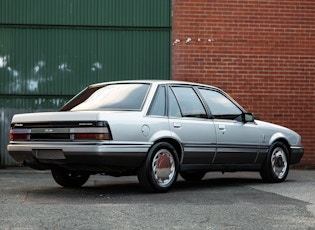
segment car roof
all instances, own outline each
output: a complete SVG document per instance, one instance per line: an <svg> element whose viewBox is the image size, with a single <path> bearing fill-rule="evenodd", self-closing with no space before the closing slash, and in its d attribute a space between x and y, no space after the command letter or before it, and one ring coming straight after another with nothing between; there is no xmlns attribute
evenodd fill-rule
<svg viewBox="0 0 315 230"><path fill-rule="evenodd" d="M216 89L220 89L219 88L209 85L198 83L191 82L187 81L166 80L122 80L120 81L115 81L103 82L90 85L89 87L100 87L105 85L116 84L123 84L139 83L157 85L169 84L188 85L196 86L209 87Z"/></svg>
<svg viewBox="0 0 315 230"><path fill-rule="evenodd" d="M155 85L156 87L159 85L167 85L165 84L174 85L184 85L189 86L206 87L221 92L237 105L241 110L245 111L236 101L225 92L219 88L218 88L214 86L186 81L166 80L122 80L120 81L113 81L98 83L90 85L83 90L79 94L90 88L102 88L103 86L115 84L133 84L131 83L146 84ZM61 108L61 111L66 109L68 105L74 99L72 99Z"/></svg>

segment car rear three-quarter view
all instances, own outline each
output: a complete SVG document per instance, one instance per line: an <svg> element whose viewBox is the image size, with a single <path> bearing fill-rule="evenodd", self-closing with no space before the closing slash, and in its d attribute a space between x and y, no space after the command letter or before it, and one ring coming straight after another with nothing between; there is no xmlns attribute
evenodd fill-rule
<svg viewBox="0 0 315 230"><path fill-rule="evenodd" d="M89 86L72 99L57 112L18 114L12 118L8 151L17 162L39 170L51 170L53 177L58 184L65 187L80 187L87 181L90 175L99 173L114 176L137 175L140 183L145 190L153 192L166 192L174 185L179 174L186 180L201 180L206 173L212 171L259 171L263 180L269 182L283 182L288 174L290 165L299 163L304 153L300 136L295 132L287 128L254 119L253 115L247 112L235 101L220 89L207 85L175 81L151 81L123 81L102 83Z"/></svg>

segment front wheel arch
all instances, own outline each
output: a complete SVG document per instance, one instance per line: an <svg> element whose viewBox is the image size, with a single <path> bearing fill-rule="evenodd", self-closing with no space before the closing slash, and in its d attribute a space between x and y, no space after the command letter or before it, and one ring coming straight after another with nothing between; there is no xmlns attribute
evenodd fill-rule
<svg viewBox="0 0 315 230"><path fill-rule="evenodd" d="M278 142L283 143L286 147L288 151L288 157L287 155L289 164L291 161L291 150L289 142L283 137L280 138L280 137L276 139L271 142L270 145L271 146L276 143Z"/></svg>
<svg viewBox="0 0 315 230"><path fill-rule="evenodd" d="M283 182L286 178L288 174L289 170L290 160L290 152L288 146L283 142L278 140L271 145L268 151L268 153L264 163L260 171L260 174L264 182L274 183Z"/></svg>

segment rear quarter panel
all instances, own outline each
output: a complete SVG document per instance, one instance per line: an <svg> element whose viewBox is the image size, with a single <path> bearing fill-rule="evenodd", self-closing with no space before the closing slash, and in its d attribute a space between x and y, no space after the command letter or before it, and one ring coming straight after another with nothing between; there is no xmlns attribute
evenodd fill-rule
<svg viewBox="0 0 315 230"><path fill-rule="evenodd" d="M171 136L169 129L168 119L165 117L157 117L145 116L140 112L121 112L119 113L105 114L101 114L99 119L107 121L110 127L111 133L114 141L135 142L148 142L153 143L155 140Z"/></svg>

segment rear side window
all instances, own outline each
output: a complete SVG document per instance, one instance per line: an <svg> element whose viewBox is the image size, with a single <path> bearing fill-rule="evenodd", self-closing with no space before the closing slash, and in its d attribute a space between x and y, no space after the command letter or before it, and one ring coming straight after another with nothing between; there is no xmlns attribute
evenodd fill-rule
<svg viewBox="0 0 315 230"><path fill-rule="evenodd" d="M177 101L175 96L172 90L170 88L168 94L169 98L169 102L168 104L169 110L168 110L170 118L171 117L182 117L182 114Z"/></svg>
<svg viewBox="0 0 315 230"><path fill-rule="evenodd" d="M233 119L234 115L239 115L243 113L242 112L232 101L222 94L216 91L205 89L199 89L200 92L206 101L210 109L213 116L217 117L228 118L231 114Z"/></svg>
<svg viewBox="0 0 315 230"><path fill-rule="evenodd" d="M98 89L94 92L86 99L82 102L70 110L72 111L95 110L140 110L144 102L147 92L149 88L149 84L140 84L137 83L133 84L116 84L108 85ZM80 98L76 99L80 101Z"/></svg>
<svg viewBox="0 0 315 230"><path fill-rule="evenodd" d="M185 117L192 117L207 118L207 115L205 110L199 98L196 93L192 88L188 87L179 87L175 86L171 88L173 91L180 108L182 116Z"/></svg>
<svg viewBox="0 0 315 230"><path fill-rule="evenodd" d="M166 97L165 86L162 86L158 88L155 96L151 105L151 107L149 111L148 115L163 116L165 116L166 112Z"/></svg>

